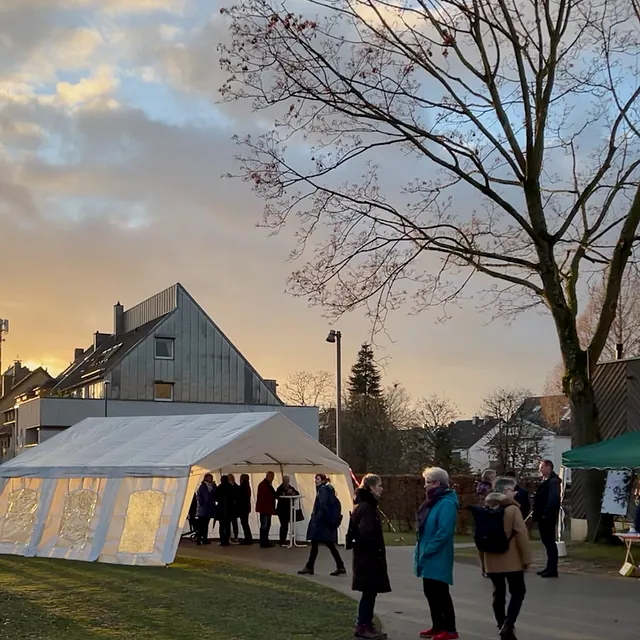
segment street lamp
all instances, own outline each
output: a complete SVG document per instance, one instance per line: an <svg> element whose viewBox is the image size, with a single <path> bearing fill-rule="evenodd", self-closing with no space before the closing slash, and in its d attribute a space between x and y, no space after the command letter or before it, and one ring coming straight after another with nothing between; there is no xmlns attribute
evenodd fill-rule
<svg viewBox="0 0 640 640"><path fill-rule="evenodd" d="M108 390L110 382L109 380L104 380L103 383L104 389L103 394L104 392L104 417L108 417Z"/></svg>
<svg viewBox="0 0 640 640"><path fill-rule="evenodd" d="M340 457L340 426L341 404L341 340L342 336L340 331L336 331L331 329L326 339L327 343L336 343L336 410L335 414L336 444L336 455Z"/></svg>

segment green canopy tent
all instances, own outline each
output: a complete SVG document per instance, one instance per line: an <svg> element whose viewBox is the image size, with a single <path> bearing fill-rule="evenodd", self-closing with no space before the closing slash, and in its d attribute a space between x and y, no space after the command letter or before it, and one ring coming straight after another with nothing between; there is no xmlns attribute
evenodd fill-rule
<svg viewBox="0 0 640 640"><path fill-rule="evenodd" d="M626 469L633 470L640 469L640 432L629 432L615 438L594 444L580 447L565 452L562 457L562 466L571 469L596 469L600 470L619 469Z"/></svg>

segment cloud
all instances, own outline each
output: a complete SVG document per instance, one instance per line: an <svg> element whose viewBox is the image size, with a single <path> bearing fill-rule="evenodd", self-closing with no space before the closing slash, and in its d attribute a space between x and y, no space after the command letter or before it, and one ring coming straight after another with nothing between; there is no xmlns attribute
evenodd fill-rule
<svg viewBox="0 0 640 640"><path fill-rule="evenodd" d="M82 78L77 82L73 83L67 82L61 82L56 85L56 101L63 105L74 106L94 102L112 94L118 85L118 82L113 69L105 66L100 66L95 74L88 78Z"/></svg>

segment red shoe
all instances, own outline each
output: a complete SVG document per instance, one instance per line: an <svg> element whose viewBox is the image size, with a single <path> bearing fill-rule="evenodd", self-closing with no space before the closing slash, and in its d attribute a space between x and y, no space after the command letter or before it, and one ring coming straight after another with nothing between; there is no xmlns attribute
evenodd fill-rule
<svg viewBox="0 0 640 640"><path fill-rule="evenodd" d="M434 638L442 633L441 631L434 629L431 629L420 632L419 637L422 638L426 638L430 639Z"/></svg>
<svg viewBox="0 0 640 640"><path fill-rule="evenodd" d="M433 637L433 640L458 640L460 635L456 632L444 632Z"/></svg>

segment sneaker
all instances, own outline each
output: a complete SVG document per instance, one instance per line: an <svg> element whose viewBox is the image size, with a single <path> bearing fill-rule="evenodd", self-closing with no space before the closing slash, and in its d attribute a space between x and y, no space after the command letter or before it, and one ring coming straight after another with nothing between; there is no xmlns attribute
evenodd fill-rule
<svg viewBox="0 0 640 640"><path fill-rule="evenodd" d="M419 637L422 638L433 638L441 634L442 632L438 630L434 629L431 629L420 632Z"/></svg>
<svg viewBox="0 0 640 640"><path fill-rule="evenodd" d="M360 625L355 629L354 633L354 637L369 640L379 640L379 636L367 625Z"/></svg>
<svg viewBox="0 0 640 640"><path fill-rule="evenodd" d="M298 575L309 575L313 576L314 574L314 570L308 567L304 567L303 569L298 571Z"/></svg>
<svg viewBox="0 0 640 640"><path fill-rule="evenodd" d="M330 576L334 576L334 577L348 574L345 567L341 567L339 568L338 568L334 571L330 573Z"/></svg>
<svg viewBox="0 0 640 640"><path fill-rule="evenodd" d="M460 635L456 632L443 632L433 637L433 640L458 640Z"/></svg>

